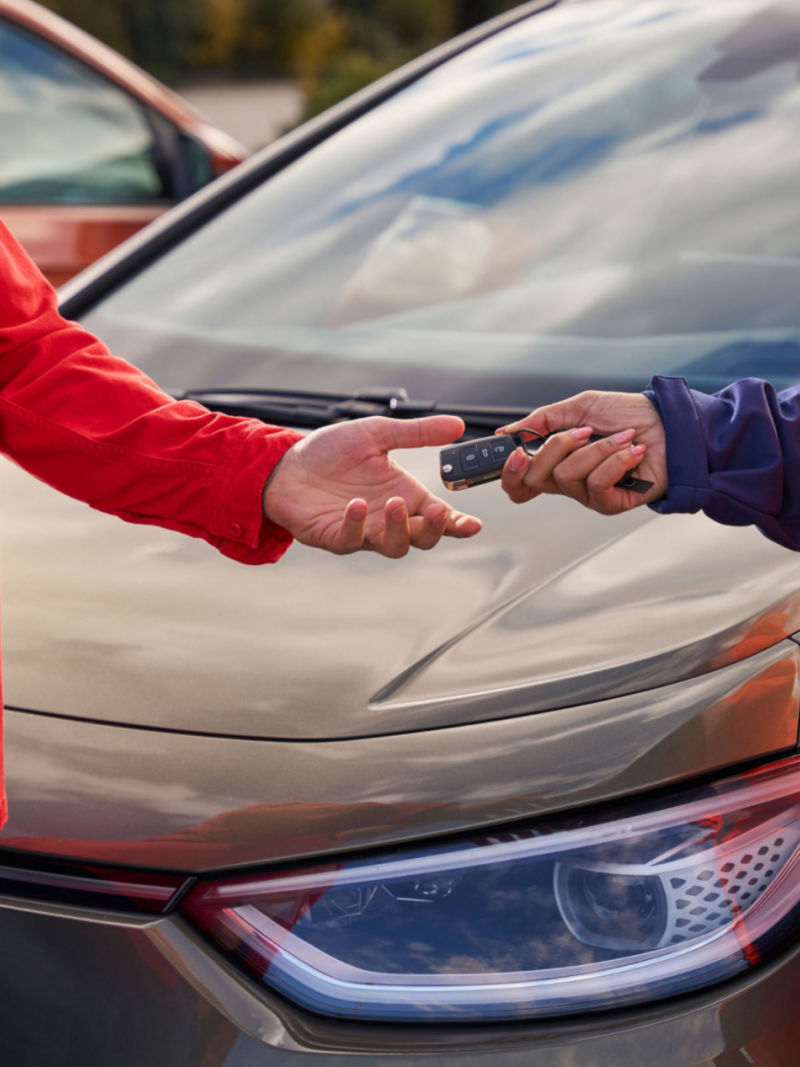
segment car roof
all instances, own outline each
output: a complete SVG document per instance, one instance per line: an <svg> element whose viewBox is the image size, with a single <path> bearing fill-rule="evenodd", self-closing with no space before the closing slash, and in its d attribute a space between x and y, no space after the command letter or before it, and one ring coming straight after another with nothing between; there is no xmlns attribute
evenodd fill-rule
<svg viewBox="0 0 800 1067"><path fill-rule="evenodd" d="M248 153L236 140L210 124L175 93L111 48L63 18L32 0L0 0L0 16L35 34L79 59L184 130L203 142L221 161L227 159L232 165L246 158Z"/></svg>

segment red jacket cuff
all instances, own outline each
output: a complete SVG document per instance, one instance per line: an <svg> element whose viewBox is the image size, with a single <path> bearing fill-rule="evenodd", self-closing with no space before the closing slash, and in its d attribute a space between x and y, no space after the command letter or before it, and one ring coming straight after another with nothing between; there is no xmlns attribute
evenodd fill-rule
<svg viewBox="0 0 800 1067"><path fill-rule="evenodd" d="M241 420L236 428L235 437L225 454L216 474L212 491L212 531L216 546L222 554L240 562L254 565L275 562L286 552L293 539L290 533L264 516L262 498L264 485L269 475L283 455L303 436L293 431L267 426L256 420Z"/></svg>

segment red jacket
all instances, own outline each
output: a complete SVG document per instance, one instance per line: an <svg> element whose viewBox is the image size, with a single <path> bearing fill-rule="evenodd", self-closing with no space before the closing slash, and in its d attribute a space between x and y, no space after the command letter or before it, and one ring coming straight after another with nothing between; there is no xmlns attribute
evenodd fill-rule
<svg viewBox="0 0 800 1067"><path fill-rule="evenodd" d="M127 521L157 525L204 539L231 558L251 565L277 561L292 541L288 532L263 518L261 497L265 479L282 455L301 436L291 431L208 411L194 402L173 400L137 369L113 356L94 336L60 317L54 292L6 228L0 222L0 452L54 488ZM7 817L0 739L0 827Z"/></svg>

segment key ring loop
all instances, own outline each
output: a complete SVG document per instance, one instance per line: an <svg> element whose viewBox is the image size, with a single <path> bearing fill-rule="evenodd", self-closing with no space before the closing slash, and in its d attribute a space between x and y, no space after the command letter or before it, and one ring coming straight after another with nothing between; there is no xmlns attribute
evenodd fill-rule
<svg viewBox="0 0 800 1067"><path fill-rule="evenodd" d="M526 455L530 456L534 454L528 450L527 444L537 441L544 441L547 436L531 429L526 428L515 432L510 435L516 446L522 448ZM529 442L523 439L524 434L532 435L533 440Z"/></svg>

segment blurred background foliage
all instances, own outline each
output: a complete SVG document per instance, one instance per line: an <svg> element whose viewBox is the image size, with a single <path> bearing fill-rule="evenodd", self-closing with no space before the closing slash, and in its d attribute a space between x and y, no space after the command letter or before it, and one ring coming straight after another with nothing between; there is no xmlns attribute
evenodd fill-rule
<svg viewBox="0 0 800 1067"><path fill-rule="evenodd" d="M306 117L310 117L430 47L515 5L520 0L43 0L45 5L120 51L160 79L173 85L203 76L246 77L287 77L298 80L306 95Z"/></svg>

